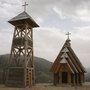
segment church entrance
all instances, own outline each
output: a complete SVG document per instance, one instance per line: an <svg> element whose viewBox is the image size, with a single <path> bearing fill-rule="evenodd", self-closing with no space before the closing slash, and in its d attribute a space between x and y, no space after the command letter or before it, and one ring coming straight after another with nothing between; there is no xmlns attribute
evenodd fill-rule
<svg viewBox="0 0 90 90"><path fill-rule="evenodd" d="M68 73L66 72L62 72L62 83L68 83Z"/></svg>

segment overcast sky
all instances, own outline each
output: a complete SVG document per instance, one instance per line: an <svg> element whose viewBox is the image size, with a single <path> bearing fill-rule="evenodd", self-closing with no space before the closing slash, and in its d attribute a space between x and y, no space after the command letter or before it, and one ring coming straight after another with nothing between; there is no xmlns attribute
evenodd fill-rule
<svg viewBox="0 0 90 90"><path fill-rule="evenodd" d="M36 29L34 29L34 55L40 57L44 58L50 61L54 61L57 56L59 53L64 43L67 38L66 33L69 32L71 33L70 40L71 38L71 45L76 54L85 67L90 67L90 27L90 0L4 0L0 0L0 54L5 54L10 53L11 46L14 27L7 22L10 19L23 11L22 3L23 5L24 1L27 1L28 5L27 10L28 14L38 23L40 27Z"/></svg>

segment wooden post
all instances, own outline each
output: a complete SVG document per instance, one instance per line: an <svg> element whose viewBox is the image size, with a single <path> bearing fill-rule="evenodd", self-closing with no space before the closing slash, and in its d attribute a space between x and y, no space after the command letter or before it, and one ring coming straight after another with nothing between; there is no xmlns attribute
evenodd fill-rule
<svg viewBox="0 0 90 90"><path fill-rule="evenodd" d="M71 73L68 73L68 84L72 85L71 84Z"/></svg>
<svg viewBox="0 0 90 90"><path fill-rule="evenodd" d="M60 71L59 76L59 83L62 84L62 73Z"/></svg>
<svg viewBox="0 0 90 90"><path fill-rule="evenodd" d="M75 81L75 74L73 74L73 84L75 85L76 84Z"/></svg>
<svg viewBox="0 0 90 90"><path fill-rule="evenodd" d="M56 76L54 72L54 85L56 85Z"/></svg>
<svg viewBox="0 0 90 90"><path fill-rule="evenodd" d="M85 82L84 81L83 78L83 74L81 72L80 76L81 74L81 83Z"/></svg>
<svg viewBox="0 0 90 90"><path fill-rule="evenodd" d="M85 82L84 73L82 73L83 78L83 82Z"/></svg>
<svg viewBox="0 0 90 90"><path fill-rule="evenodd" d="M79 77L77 72L76 76L77 74L77 85L79 85Z"/></svg>

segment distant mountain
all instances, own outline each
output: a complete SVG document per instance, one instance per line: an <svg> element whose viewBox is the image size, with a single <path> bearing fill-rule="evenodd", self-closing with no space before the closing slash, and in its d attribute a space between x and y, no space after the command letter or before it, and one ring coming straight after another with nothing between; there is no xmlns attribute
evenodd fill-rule
<svg viewBox="0 0 90 90"><path fill-rule="evenodd" d="M53 74L49 71L51 66L52 66L52 62L50 62L47 60L42 58L36 57L34 57L35 67L35 72L36 76L35 74L36 78L36 82L39 83L47 83L52 82L53 78ZM3 77L3 75L4 71L2 71L6 68L8 59L9 59L9 55L8 54L6 55L0 55L0 83L4 82L2 81ZM86 77L86 81L89 82L90 82L90 68L86 68L87 72L85 76Z"/></svg>
<svg viewBox="0 0 90 90"><path fill-rule="evenodd" d="M47 60L42 58L34 57L35 64L36 78L36 82L39 83L52 82L52 76L53 76L51 72L49 71L52 65L52 62L47 61Z"/></svg>
<svg viewBox="0 0 90 90"><path fill-rule="evenodd" d="M52 76L53 76L51 72L49 71L52 64L52 62L50 62L45 59L37 57L34 57L35 67L35 72L36 76L35 74L36 78L36 82L39 83L45 83L52 82ZM6 68L9 57L8 53L7 55L0 55L0 80L1 84L3 81L2 80L3 74L3 70Z"/></svg>

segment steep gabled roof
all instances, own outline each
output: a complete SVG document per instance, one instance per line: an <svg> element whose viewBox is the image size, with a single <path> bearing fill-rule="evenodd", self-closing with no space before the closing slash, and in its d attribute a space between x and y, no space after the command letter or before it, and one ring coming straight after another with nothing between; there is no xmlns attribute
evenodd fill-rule
<svg viewBox="0 0 90 90"><path fill-rule="evenodd" d="M55 73L59 72L60 66L61 64L60 63L62 59L63 52L64 52L68 53L67 54L65 59L67 60L67 64L71 71L75 73L84 73L87 71L85 69L76 55L71 47L70 41L71 40L67 39L61 50L53 64L50 70L51 71ZM65 51L65 50L66 50L67 51ZM64 53L64 55L65 55L65 54Z"/></svg>
<svg viewBox="0 0 90 90"><path fill-rule="evenodd" d="M39 25L35 22L31 16L24 11L24 12L21 13L7 22L11 23L12 25L16 25L18 23L22 23L20 21L24 22L25 21L26 21L34 27L39 27Z"/></svg>

